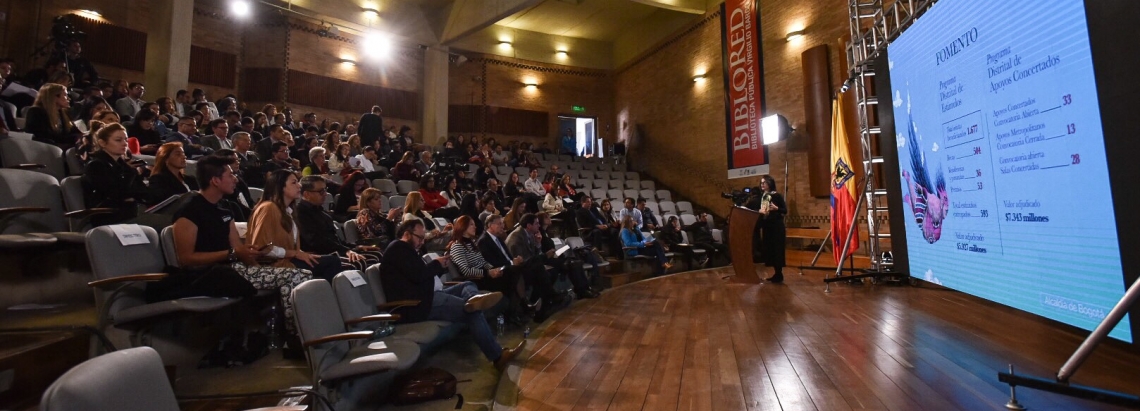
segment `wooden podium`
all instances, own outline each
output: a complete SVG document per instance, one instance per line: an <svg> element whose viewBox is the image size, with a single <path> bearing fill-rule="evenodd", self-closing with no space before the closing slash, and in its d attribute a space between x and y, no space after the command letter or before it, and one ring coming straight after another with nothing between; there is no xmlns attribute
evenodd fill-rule
<svg viewBox="0 0 1140 411"><path fill-rule="evenodd" d="M757 284L762 281L756 273L753 261L753 235L756 224L761 214L753 210L738 206L733 206L730 210L728 218L728 241L730 250L731 262L736 275L729 280L734 283Z"/></svg>

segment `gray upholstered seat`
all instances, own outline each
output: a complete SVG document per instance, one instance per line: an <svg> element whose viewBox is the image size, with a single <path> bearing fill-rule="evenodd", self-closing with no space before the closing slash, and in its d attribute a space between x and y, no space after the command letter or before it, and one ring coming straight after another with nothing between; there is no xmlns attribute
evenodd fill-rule
<svg viewBox="0 0 1140 411"><path fill-rule="evenodd" d="M360 235L359 228L357 224L355 219L350 219L345 222L343 226L344 238L345 242L352 244L357 244L360 240Z"/></svg>
<svg viewBox="0 0 1140 411"><path fill-rule="evenodd" d="M239 299L217 298L188 298L147 304L145 297L145 280L112 282L99 289L102 312L101 324L108 323L118 328L138 329L161 317L181 313L196 313L213 311L236 303ZM158 235L151 227L138 226L147 238L148 244L122 245L110 225L93 229L87 233L86 247L96 283L101 280L108 280L143 274L160 274L166 265Z"/></svg>
<svg viewBox="0 0 1140 411"><path fill-rule="evenodd" d="M0 137L0 161L7 167L14 167L29 164L38 164L46 167L30 169L31 170L49 175L58 180L66 177L63 150L53 145L27 139L6 137Z"/></svg>
<svg viewBox="0 0 1140 411"><path fill-rule="evenodd" d="M15 169L0 169L0 234L4 235L0 240L0 245L7 247L28 247L50 245L59 242L82 244L83 234L69 232L69 218L65 216L65 208L59 182L53 176L32 171ZM49 234L56 238L56 242L48 241L43 234Z"/></svg>
<svg viewBox="0 0 1140 411"><path fill-rule="evenodd" d="M333 286L342 317L350 320L380 313L367 278L357 271L367 283L354 287L345 272L338 274L333 280ZM421 345L431 344L440 337L441 331L448 323L433 321L426 322L406 323L395 326L395 331L390 337L414 342ZM379 324L375 323L359 323L347 326L351 331L376 330ZM375 266L369 270L379 270Z"/></svg>
<svg viewBox="0 0 1140 411"><path fill-rule="evenodd" d="M318 279L306 281L295 288L292 293L294 301L296 324L301 339L307 347L307 356L315 383L323 387L336 387L340 380L363 377L382 372L409 369L420 356L420 347L414 342L396 339L371 340L371 332L348 333L331 285L327 281ZM350 344L349 339L357 340L358 344ZM340 335L346 339L336 339ZM327 342L315 343L322 340Z"/></svg>
<svg viewBox="0 0 1140 411"><path fill-rule="evenodd" d="M65 373L43 392L39 409L43 411L69 411L73 410L96 411L179 411L179 406L165 371L163 361L155 350L149 347L137 347L108 353L83 362ZM304 411L306 406L283 406L270 408L261 408L248 411Z"/></svg>
<svg viewBox="0 0 1140 411"><path fill-rule="evenodd" d="M108 353L81 363L65 373L44 392L40 404L40 411L65 411L76 410L99 411L178 411L179 407L158 353L150 347L139 347Z"/></svg>

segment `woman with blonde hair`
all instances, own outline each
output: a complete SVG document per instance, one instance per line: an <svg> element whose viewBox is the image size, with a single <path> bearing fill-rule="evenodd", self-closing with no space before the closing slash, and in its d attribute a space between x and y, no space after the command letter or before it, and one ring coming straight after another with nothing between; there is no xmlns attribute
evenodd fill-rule
<svg viewBox="0 0 1140 411"><path fill-rule="evenodd" d="M157 151L154 164L151 169L151 174L148 182L151 195L150 204L157 204L172 196L178 195L197 190L198 186L195 180L185 178L184 171L186 164L186 156L181 142L172 142L161 145Z"/></svg>
<svg viewBox="0 0 1140 411"><path fill-rule="evenodd" d="M445 250L452 233L452 224L449 223L442 226L436 222L431 214L424 210L426 203L421 193L416 190L407 194L404 209L404 213L402 221L408 221L414 219L419 219L424 223L427 233L424 239L425 248L430 251L440 251Z"/></svg>
<svg viewBox="0 0 1140 411"><path fill-rule="evenodd" d="M55 83L47 83L40 88L39 93L33 104L28 110L26 116L25 131L32 134L33 140L57 146L65 150L76 145L80 135L73 125L69 115L70 107L70 100L65 86Z"/></svg>
<svg viewBox="0 0 1140 411"><path fill-rule="evenodd" d="M95 143L98 149L89 156L90 160L81 179L85 196L85 204L87 208L113 208L115 213L93 216L92 224L98 226L123 222L136 217L138 206L144 203L148 195L148 190L143 181L143 177L136 165L129 162L126 130L121 124L113 123L99 128L95 135Z"/></svg>
<svg viewBox="0 0 1140 411"><path fill-rule="evenodd" d="M355 156L363 154L364 151L359 134L353 134L347 138L347 143L350 148L349 156Z"/></svg>
<svg viewBox="0 0 1140 411"><path fill-rule="evenodd" d="M379 189L372 188L366 188L360 196L359 205L359 211L356 217L356 221L360 238L358 243L373 245L385 249L392 240L396 239L396 223L402 211L398 208L391 208L386 217L381 211L383 206L382 202L387 200Z"/></svg>

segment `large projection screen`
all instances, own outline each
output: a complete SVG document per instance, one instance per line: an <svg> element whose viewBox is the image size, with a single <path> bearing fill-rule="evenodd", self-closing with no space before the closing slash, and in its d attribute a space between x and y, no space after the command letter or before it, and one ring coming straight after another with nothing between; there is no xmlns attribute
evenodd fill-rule
<svg viewBox="0 0 1140 411"><path fill-rule="evenodd" d="M1124 294L1125 286L1084 3L1080 0L1032 1L940 0L888 47L891 99L899 169L898 178L902 188L906 243L911 274L926 280L1084 329L1093 329ZM1133 341L1128 317L1109 334L1115 339Z"/></svg>

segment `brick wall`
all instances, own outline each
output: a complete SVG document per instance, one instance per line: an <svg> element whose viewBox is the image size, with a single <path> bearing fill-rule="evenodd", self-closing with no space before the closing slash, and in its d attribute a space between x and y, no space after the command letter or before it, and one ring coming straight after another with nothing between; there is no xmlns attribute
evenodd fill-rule
<svg viewBox="0 0 1140 411"><path fill-rule="evenodd" d="M723 216L729 203L718 195L721 191L759 184L757 178L727 179L726 165L724 100L719 13L713 12L705 19L683 29L661 48L644 55L617 71L614 81L616 120L620 138L629 140L631 166L652 176L682 195ZM847 8L843 0L824 0L805 2L761 0L760 7L766 105L769 113L782 113L800 128L804 118L800 53L820 43L828 43L833 83L838 86L846 76L838 70L843 56L837 40L847 32ZM782 142L770 148L771 173L782 187L784 162L789 161L788 203L792 215L828 215L828 199L811 198L808 185L806 145L793 144L791 154ZM785 40L786 32L804 27L806 34L802 40L790 43ZM707 73L707 80L697 83L692 80L695 74Z"/></svg>
<svg viewBox="0 0 1140 411"><path fill-rule="evenodd" d="M474 105L483 104L483 91L485 86L487 105L547 112L549 117L549 128L547 137L512 136L487 134L500 142L512 140L538 143L547 142L552 148L556 147L558 114L598 117L598 134L610 142L616 134L614 130L613 90L611 77L605 71L592 70L513 59L499 56L487 56L470 54L471 60L460 66L452 65L449 71L449 104ZM574 105L584 106L585 111L576 114L570 109ZM528 88L523 85L531 80L537 84L537 88Z"/></svg>

